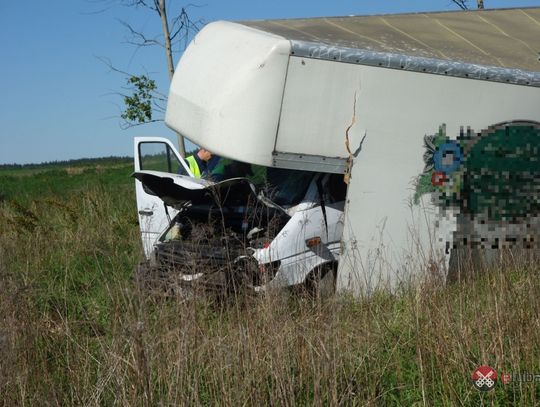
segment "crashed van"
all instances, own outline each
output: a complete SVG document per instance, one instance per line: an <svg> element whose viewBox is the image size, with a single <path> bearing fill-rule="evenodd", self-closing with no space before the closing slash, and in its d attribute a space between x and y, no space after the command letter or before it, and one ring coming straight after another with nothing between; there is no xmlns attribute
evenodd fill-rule
<svg viewBox="0 0 540 407"><path fill-rule="evenodd" d="M318 283L325 277L329 287L333 286L343 226L343 211L346 188L341 175L320 172L272 168L264 168L264 179L257 184L245 177L227 179L220 182L194 178L185 162L167 138L135 138L136 191L140 224L145 254L148 260L137 268L138 277L142 280L161 278L178 288L195 286L207 289L225 290L247 288L255 292L272 288Z"/></svg>
<svg viewBox="0 0 540 407"><path fill-rule="evenodd" d="M169 160L153 167L144 163L158 157L142 153L151 140L136 140L135 172L140 220L146 254L157 264L171 262L186 281L206 277L205 261L230 270L243 269L251 287L261 291L270 286L297 285L332 274L338 289L364 294L380 287L395 288L432 269L446 273L459 266L460 252L473 250L480 256L509 247L536 251L540 237L540 60L540 8L526 8L365 16L210 23L198 33L180 59L170 89L166 114L166 125L194 143L223 157L267 168L268 180L259 186L244 178L216 183L191 178L188 169L169 142L161 139L162 153ZM214 225L204 233L203 223Z"/></svg>

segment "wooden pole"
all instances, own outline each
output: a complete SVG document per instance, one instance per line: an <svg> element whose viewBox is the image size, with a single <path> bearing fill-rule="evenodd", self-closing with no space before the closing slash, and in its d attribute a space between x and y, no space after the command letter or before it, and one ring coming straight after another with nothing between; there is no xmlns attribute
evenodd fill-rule
<svg viewBox="0 0 540 407"><path fill-rule="evenodd" d="M159 0L158 4L159 8L159 12L161 20L163 32L165 43L165 49L167 61L169 78L172 83L174 72L174 66L172 54L172 50L170 34L167 17L165 0ZM185 157L185 146L183 137L178 132L177 135L179 152L182 157Z"/></svg>

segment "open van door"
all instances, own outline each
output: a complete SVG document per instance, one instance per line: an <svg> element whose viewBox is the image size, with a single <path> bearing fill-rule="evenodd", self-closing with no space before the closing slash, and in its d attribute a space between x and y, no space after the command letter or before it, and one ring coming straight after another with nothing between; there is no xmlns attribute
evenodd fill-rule
<svg viewBox="0 0 540 407"><path fill-rule="evenodd" d="M192 178L193 176L187 164L182 158L175 148L171 141L165 138L157 137L136 137L134 140L134 168L135 172L146 171L157 171L167 173L176 174ZM135 180L138 213L141 235L145 255L148 259L153 249L153 245L168 225L170 219L176 215L177 210L166 206L162 200L138 180Z"/></svg>

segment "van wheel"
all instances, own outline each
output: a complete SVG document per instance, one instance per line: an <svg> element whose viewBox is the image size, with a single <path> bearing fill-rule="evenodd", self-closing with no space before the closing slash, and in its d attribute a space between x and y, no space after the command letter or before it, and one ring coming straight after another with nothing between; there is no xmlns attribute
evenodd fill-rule
<svg viewBox="0 0 540 407"><path fill-rule="evenodd" d="M327 264L314 269L306 281L306 287L308 292L315 298L324 299L331 298L335 294L336 286L337 265L331 264Z"/></svg>

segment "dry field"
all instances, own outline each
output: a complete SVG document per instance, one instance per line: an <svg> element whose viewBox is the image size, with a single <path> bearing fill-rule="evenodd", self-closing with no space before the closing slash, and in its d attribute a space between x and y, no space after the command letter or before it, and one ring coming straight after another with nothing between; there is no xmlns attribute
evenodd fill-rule
<svg viewBox="0 0 540 407"><path fill-rule="evenodd" d="M471 373L480 365L490 365L500 373L540 372L540 266L514 263L446 286L436 281L426 281L417 287L406 287L392 295L380 291L362 302L345 296L324 300L286 293L218 302L202 293L187 301L139 291L132 280L132 267L142 259L130 169L119 167L92 172L57 172L50 185L67 185L59 193L57 188L26 187L27 176L17 181L0 175L0 277L0 400L5 406L88 405L291 405L424 405L428 406L517 405L540 405L540 383L511 382L484 393L471 386ZM3 185L10 185L10 191L1 191Z"/></svg>

